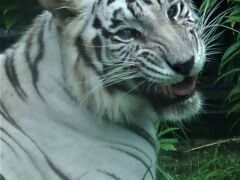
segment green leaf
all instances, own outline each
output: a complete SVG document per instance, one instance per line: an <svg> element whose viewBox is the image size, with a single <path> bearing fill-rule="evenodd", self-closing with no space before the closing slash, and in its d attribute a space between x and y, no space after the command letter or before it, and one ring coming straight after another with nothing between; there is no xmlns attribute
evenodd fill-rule
<svg viewBox="0 0 240 180"><path fill-rule="evenodd" d="M240 95L240 84L237 85L232 89L227 98L228 99L230 99L234 96L238 94Z"/></svg>
<svg viewBox="0 0 240 180"><path fill-rule="evenodd" d="M12 14L7 14L4 18L5 28L7 31L11 29L17 22L20 17L16 14L10 13Z"/></svg>
<svg viewBox="0 0 240 180"><path fill-rule="evenodd" d="M225 21L223 22L225 23L231 23L236 22L240 22L240 16L229 16L226 18L229 18Z"/></svg>
<svg viewBox="0 0 240 180"><path fill-rule="evenodd" d="M240 53L240 41L238 41L232 45L227 49L222 58L220 66L220 71L224 68L222 67L226 67L224 66L229 63L230 60L238 54Z"/></svg>
<svg viewBox="0 0 240 180"><path fill-rule="evenodd" d="M162 136L167 134L171 132L173 132L177 130L179 130L179 128L168 128L162 131L160 131L160 132L157 136L158 138L162 137Z"/></svg>
<svg viewBox="0 0 240 180"><path fill-rule="evenodd" d="M167 151L176 151L177 150L175 146L173 144L165 143L162 143L158 144L158 148L157 146L158 151L162 150Z"/></svg>
<svg viewBox="0 0 240 180"><path fill-rule="evenodd" d="M173 144L178 143L178 140L175 138L167 138L165 139L161 139L160 138L159 143L166 143Z"/></svg>
<svg viewBox="0 0 240 180"><path fill-rule="evenodd" d="M5 15L9 12L14 10L17 9L18 5L18 3L14 2L12 2L8 1L10 2L6 2L2 5L1 9L3 10L3 15Z"/></svg>
<svg viewBox="0 0 240 180"><path fill-rule="evenodd" d="M231 0L229 1L240 2L240 0Z"/></svg>
<svg viewBox="0 0 240 180"><path fill-rule="evenodd" d="M201 5L199 9L199 12L202 13L208 10L214 6L214 4L215 6L218 1L219 0L204 0Z"/></svg>
<svg viewBox="0 0 240 180"><path fill-rule="evenodd" d="M157 169L158 173L159 171L161 175L167 180L174 180L174 179L169 173L165 172L162 168L158 166Z"/></svg>
<svg viewBox="0 0 240 180"><path fill-rule="evenodd" d="M236 9L231 10L233 11L229 14L230 17L236 15L240 15L240 5L238 8L236 5Z"/></svg>
<svg viewBox="0 0 240 180"><path fill-rule="evenodd" d="M232 74L234 74L240 72L240 68L236 68L232 70L226 73L225 73L216 80L218 81Z"/></svg>
<svg viewBox="0 0 240 180"><path fill-rule="evenodd" d="M227 115L228 116L234 112L240 112L240 103L235 104L228 112Z"/></svg>

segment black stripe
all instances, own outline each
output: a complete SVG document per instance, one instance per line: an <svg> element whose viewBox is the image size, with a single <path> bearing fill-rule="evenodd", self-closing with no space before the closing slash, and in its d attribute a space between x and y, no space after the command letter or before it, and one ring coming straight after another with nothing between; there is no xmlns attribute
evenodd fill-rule
<svg viewBox="0 0 240 180"><path fill-rule="evenodd" d="M103 27L101 32L104 38L105 37L107 39L113 35L114 34L108 31L104 28Z"/></svg>
<svg viewBox="0 0 240 180"><path fill-rule="evenodd" d="M15 121L9 114L6 108L2 102L0 100L0 106L1 108L0 113L4 118L6 120L12 125L16 128L19 129L20 129L20 128Z"/></svg>
<svg viewBox="0 0 240 180"><path fill-rule="evenodd" d="M22 88L19 81L18 76L16 73L15 67L14 64L14 52L10 57L7 57L6 61L5 59L5 68L6 74L12 86L19 97L20 97L24 102L27 97L26 93L25 92Z"/></svg>
<svg viewBox="0 0 240 180"><path fill-rule="evenodd" d="M161 8L162 4L160 0L157 0L157 1L159 4Z"/></svg>
<svg viewBox="0 0 240 180"><path fill-rule="evenodd" d="M79 179L87 175L89 172L85 172L87 173L84 173L80 176L77 178L75 179L77 180L81 180Z"/></svg>
<svg viewBox="0 0 240 180"><path fill-rule="evenodd" d="M110 177L114 180L121 180L118 176L112 173L108 172L107 171L98 169L97 171Z"/></svg>
<svg viewBox="0 0 240 180"><path fill-rule="evenodd" d="M101 4L102 0L98 0L98 4L97 5L99 6Z"/></svg>
<svg viewBox="0 0 240 180"><path fill-rule="evenodd" d="M44 44L43 40L44 30L44 25L42 25L42 28L38 36L38 53L31 68L32 72L33 80L32 82L35 89L38 95L44 100L44 99L39 90L37 84L38 84L39 76L38 66L41 61L43 60L44 52Z"/></svg>
<svg viewBox="0 0 240 180"><path fill-rule="evenodd" d="M134 10L133 9L132 5L130 4L129 3L127 7L128 9L132 14L136 19L136 15Z"/></svg>
<svg viewBox="0 0 240 180"><path fill-rule="evenodd" d="M116 28L122 24L123 24L121 20L118 20L114 18L111 19L112 24L110 26L111 29L115 29Z"/></svg>
<svg viewBox="0 0 240 180"><path fill-rule="evenodd" d="M164 73L162 73L153 68L148 66L143 62L141 61L140 63L142 66L143 67L149 71L154 72L157 74L164 75ZM151 62L150 60L149 62ZM148 58L148 60L149 60L149 59Z"/></svg>
<svg viewBox="0 0 240 180"><path fill-rule="evenodd" d="M98 29L102 28L102 23L100 19L96 16L93 22L93 27L96 29Z"/></svg>
<svg viewBox="0 0 240 180"><path fill-rule="evenodd" d="M96 54L97 60L102 63L103 67L103 70L106 71L104 70L108 68L106 66L104 62L103 64L102 53L102 42L100 36L97 35L97 37L96 35L92 41L92 43L94 47Z"/></svg>
<svg viewBox="0 0 240 180"><path fill-rule="evenodd" d="M130 144L116 142L112 142L110 143L121 145L126 147L131 148L141 153L142 154L152 163L152 160L149 155L142 150L137 147Z"/></svg>
<svg viewBox="0 0 240 180"><path fill-rule="evenodd" d="M93 14L96 6L96 2L95 1L92 7L91 14Z"/></svg>
<svg viewBox="0 0 240 180"><path fill-rule="evenodd" d="M60 177L61 177L61 180L69 180L69 178L62 172L56 167L54 165L49 159L46 155L46 154L42 152L42 153L44 156L50 168Z"/></svg>
<svg viewBox="0 0 240 180"><path fill-rule="evenodd" d="M6 180L6 179L0 172L0 180Z"/></svg>
<svg viewBox="0 0 240 180"><path fill-rule="evenodd" d="M137 8L138 7L141 12L143 11L142 7L141 6L137 1L136 3Z"/></svg>
<svg viewBox="0 0 240 180"><path fill-rule="evenodd" d="M2 138L4 137L0 137L1 143L3 143L10 148L13 153L18 157L18 155L15 150L10 144L11 143L9 143L4 139Z"/></svg>
<svg viewBox="0 0 240 180"><path fill-rule="evenodd" d="M108 6L116 0L108 0L107 2L107 6Z"/></svg>
<svg viewBox="0 0 240 180"><path fill-rule="evenodd" d="M180 12L182 12L184 8L184 5L182 1L180 4Z"/></svg>
<svg viewBox="0 0 240 180"><path fill-rule="evenodd" d="M148 172L149 172L153 180L154 180L154 176L150 168L151 168L152 165L149 166L146 162L136 155L123 149L116 147L110 146L110 148L116 150L125 154L132 157L133 158L140 162L146 167L147 171Z"/></svg>
<svg viewBox="0 0 240 180"><path fill-rule="evenodd" d="M33 159L32 158L28 153L26 149L16 140L4 129L1 127L0 126L0 131L2 131L2 133L3 133L7 136L21 148L26 155L30 160L36 169L37 168L38 168L34 162L36 161Z"/></svg>
<svg viewBox="0 0 240 180"><path fill-rule="evenodd" d="M98 35L94 37L92 41L92 43L94 47L96 54L96 58L97 56L98 61L102 62L103 61L102 58L102 51L101 53L102 47L102 43L101 39Z"/></svg>
<svg viewBox="0 0 240 180"><path fill-rule="evenodd" d="M86 47L85 47L83 39L82 40L81 36L78 36L75 42L75 46L77 47L78 52L78 56L77 58L75 67L77 67L77 65L78 65L81 58L82 56L82 58L86 64L90 67L99 75L100 75L100 72L98 72L97 67L92 63L92 59L89 56L86 50Z"/></svg>
<svg viewBox="0 0 240 180"><path fill-rule="evenodd" d="M152 4L151 0L144 0L144 2L148 5L152 5L153 3Z"/></svg>
<svg viewBox="0 0 240 180"><path fill-rule="evenodd" d="M122 57L123 60L125 57L126 61L129 61L126 59L131 52L132 54L132 51L130 50L125 50L124 48L124 44L122 47L121 53L120 51L119 57Z"/></svg>
<svg viewBox="0 0 240 180"><path fill-rule="evenodd" d="M26 60L27 63L31 72L32 76L32 80L33 86L38 95L42 98L41 99L45 101L39 90L37 85L39 77L38 70L38 66L44 55L44 45L43 40L44 26L42 26L42 28L38 35L38 46L39 50L37 55L32 64L30 54L32 46L33 32L30 32L27 40L26 45L24 52Z"/></svg>
<svg viewBox="0 0 240 180"><path fill-rule="evenodd" d="M69 178L65 175L56 167L54 165L49 159L43 151L39 148L37 144L24 133L24 135L26 135L33 144L37 147L44 157L48 164L51 169L63 180L69 180ZM37 169L38 169L37 165L34 164L35 160L31 158L33 157L30 155L29 154L25 148L16 140L4 129L0 127L0 131L2 131L4 133L18 145L24 152L28 157L35 167Z"/></svg>
<svg viewBox="0 0 240 180"><path fill-rule="evenodd" d="M190 13L189 9L184 16L184 17L188 17Z"/></svg>
<svg viewBox="0 0 240 180"><path fill-rule="evenodd" d="M156 142L154 138L146 131L142 128L134 124L122 125L120 123L120 126L134 133L142 138L147 142L153 147L154 151L156 151Z"/></svg>
<svg viewBox="0 0 240 180"><path fill-rule="evenodd" d="M123 9L121 8L119 8L113 11L113 18L116 19L118 14L122 13Z"/></svg>
<svg viewBox="0 0 240 180"><path fill-rule="evenodd" d="M59 177L64 180L68 180L67 176L62 173L57 167L55 167L46 155L41 149L26 133L16 124L14 119L10 116L5 107L3 104L3 103L0 102L1 108L3 109L4 113L1 112L2 115L3 113L3 117L7 120L16 128L30 140L38 149L43 155L49 166ZM25 149L25 148L21 146L22 145L10 135L6 130L1 127L0 126L0 130L3 132L19 146L25 153L29 158L35 167L38 168L34 163L35 162Z"/></svg>
<svg viewBox="0 0 240 180"><path fill-rule="evenodd" d="M58 83L59 85L65 93L69 98L70 99L74 102L77 103L78 103L78 102L77 98L73 95L67 87L61 83L57 81L57 85Z"/></svg>

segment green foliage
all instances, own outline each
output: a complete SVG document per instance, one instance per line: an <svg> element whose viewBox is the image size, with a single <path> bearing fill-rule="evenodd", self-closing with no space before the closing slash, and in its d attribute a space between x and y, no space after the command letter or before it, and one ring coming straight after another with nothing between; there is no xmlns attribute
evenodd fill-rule
<svg viewBox="0 0 240 180"><path fill-rule="evenodd" d="M157 152L160 154L165 151L166 152L173 151L177 151L177 149L175 145L178 143L178 139L176 138L169 138L163 137L169 134L173 134L179 128L165 128L167 129L162 129L157 135L157 140L158 138L157 145ZM159 179L160 177L165 179L168 180L173 180L173 177L168 173L164 170L164 168L159 165L158 164L157 171ZM160 155L160 158L162 159L166 158L167 159L169 158L166 156ZM159 126L161 126L160 124Z"/></svg>
<svg viewBox="0 0 240 180"><path fill-rule="evenodd" d="M166 172L166 168L162 165L158 169L158 179L161 180L165 179L170 180L176 179L177 180L216 180L214 179L221 180L227 179L236 180L240 177L240 156L234 154L224 155L218 152L218 146L213 150L208 150L204 152L200 152L195 158L195 164L191 169L185 168L181 171L185 171L184 174L176 172L183 167L175 167L174 171L170 171L170 174ZM234 112L240 112L240 44L240 31L239 27L240 17L240 0L231 0L229 1L225 0L229 6L225 15L223 12L224 17L221 23L215 25L231 30L235 38L233 41L232 45L230 45L224 53L221 59L219 66L219 80L225 79L230 80L233 82L237 82L231 91L226 99L231 106L228 112L228 116L229 115ZM178 129L170 128L161 131L158 135L158 149L160 152L164 151L171 152L169 153L176 151L176 144L179 140L170 138L165 139L162 137L168 133L173 132ZM200 6L199 13L202 14L209 10L214 9L220 2L217 0L204 0ZM162 164L169 158L161 155L160 164ZM221 16L216 18L222 18Z"/></svg>
<svg viewBox="0 0 240 180"><path fill-rule="evenodd" d="M203 13L206 9L210 9L218 3L218 0L204 0L201 4L201 5L198 11L200 12L198 13Z"/></svg>
<svg viewBox="0 0 240 180"><path fill-rule="evenodd" d="M230 104L230 108L228 112L228 116L229 115L234 112L240 112L240 84L239 86L240 80L240 31L239 27L240 19L240 1L238 0L232 0L231 4L232 8L226 17L226 20L222 23L230 29L231 29L235 36L235 40L231 46L227 49L222 57L219 70L220 75L219 80L224 78L226 79L227 78L236 79L237 83L233 88L228 96L226 100L227 103Z"/></svg>
<svg viewBox="0 0 240 180"><path fill-rule="evenodd" d="M179 167L178 169L173 170L172 174L174 174L174 179L179 180L234 180L238 180L240 176L240 158L239 154L232 152L231 152L227 149L219 151L219 147L214 147L216 148L210 148L204 151L196 152L188 155L195 158L192 158L192 162L190 162L189 167L185 167L184 169Z"/></svg>
<svg viewBox="0 0 240 180"><path fill-rule="evenodd" d="M179 129L177 128L168 128L164 130L159 132L158 136L157 134L158 139L157 148L158 152L162 150L165 151L175 151L177 150L175 146L178 142L179 141L175 138L163 138L163 136L169 134L167 133L171 133Z"/></svg>
<svg viewBox="0 0 240 180"><path fill-rule="evenodd" d="M0 27L8 31L11 29L15 29L20 30L24 29L31 19L40 11L40 7L38 6L37 1L17 0L1 0L0 3Z"/></svg>
<svg viewBox="0 0 240 180"><path fill-rule="evenodd" d="M232 31L233 37L235 37L232 44L230 45L224 53L221 59L221 61L219 67L219 77L217 81L223 80L228 81L230 81L236 84L226 99L226 103L230 106L228 113L228 115L229 115L234 112L240 112L240 91L239 87L240 79L240 60L239 62L240 56L240 28L239 30L240 24L240 1L238 0L224 0L220 2L225 2L228 6L228 8L225 14L223 14L224 16L223 22L222 22L218 26ZM200 8L200 12L206 11L219 4L219 1L213 0L204 0Z"/></svg>

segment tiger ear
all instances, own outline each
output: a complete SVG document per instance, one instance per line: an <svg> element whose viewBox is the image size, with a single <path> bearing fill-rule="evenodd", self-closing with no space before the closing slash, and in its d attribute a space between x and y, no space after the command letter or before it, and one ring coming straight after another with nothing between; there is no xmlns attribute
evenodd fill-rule
<svg viewBox="0 0 240 180"><path fill-rule="evenodd" d="M78 15L76 8L76 6L74 0L39 0L41 5L52 13L58 25L63 26L65 23Z"/></svg>

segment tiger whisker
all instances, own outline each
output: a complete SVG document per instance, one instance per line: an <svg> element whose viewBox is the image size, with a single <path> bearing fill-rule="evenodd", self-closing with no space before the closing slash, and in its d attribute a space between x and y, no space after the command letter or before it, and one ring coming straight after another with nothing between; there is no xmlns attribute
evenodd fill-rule
<svg viewBox="0 0 240 180"><path fill-rule="evenodd" d="M121 96L125 96L129 94L131 92L138 88L145 83L144 80L143 82L139 83L134 87L132 88L128 91L122 94Z"/></svg>
<svg viewBox="0 0 240 180"><path fill-rule="evenodd" d="M107 79L109 80L103 79L102 80L102 84L96 86L90 90L88 94L87 94L85 98L82 102L83 105L84 103L88 98L90 95L95 93L97 89L98 90L100 88L105 88L118 83L122 81L123 81L134 78L139 77L135 75L136 76L133 76L129 77L129 74L132 74L136 72L132 72L126 73L127 72L120 74L110 77L113 79ZM128 78L125 77L127 77L128 75ZM124 77L126 78L123 78Z"/></svg>

